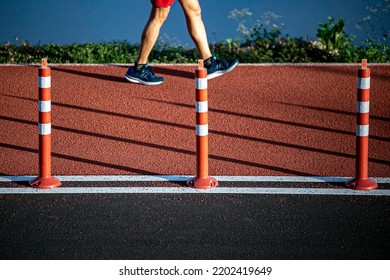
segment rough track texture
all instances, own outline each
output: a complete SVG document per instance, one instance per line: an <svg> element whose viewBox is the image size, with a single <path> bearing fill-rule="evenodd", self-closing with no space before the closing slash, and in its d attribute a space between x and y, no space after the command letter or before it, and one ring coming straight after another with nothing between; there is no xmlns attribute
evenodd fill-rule
<svg viewBox="0 0 390 280"><path fill-rule="evenodd" d="M316 66L240 66L231 73L209 82L210 175L304 175L327 176L354 176L357 66L320 65ZM166 81L162 86L149 87L127 83L123 77L128 66L52 66L52 111L53 125L52 172L59 175L100 174L195 174L195 151L194 66L176 66L155 65L154 69L156 73L165 77ZM0 152L1 156L0 175L33 175L38 173L37 96L37 66L1 66L0 71L0 122L1 128ZM369 176L390 177L390 66L381 65L371 67L371 86L370 153Z"/></svg>

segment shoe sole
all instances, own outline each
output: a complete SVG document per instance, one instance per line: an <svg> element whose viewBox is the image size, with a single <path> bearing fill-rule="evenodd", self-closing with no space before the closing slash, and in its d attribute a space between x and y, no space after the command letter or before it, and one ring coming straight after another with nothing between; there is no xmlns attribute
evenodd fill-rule
<svg viewBox="0 0 390 280"><path fill-rule="evenodd" d="M163 81L159 82L146 82L141 80L137 78L132 77L125 75L125 79L132 83L140 84L145 85L150 85L150 86L154 85L158 85L163 83Z"/></svg>
<svg viewBox="0 0 390 280"><path fill-rule="evenodd" d="M233 70L238 64L238 62L237 62L230 67L230 68L223 70L217 71L211 74L208 74L207 79L210 80L223 75Z"/></svg>

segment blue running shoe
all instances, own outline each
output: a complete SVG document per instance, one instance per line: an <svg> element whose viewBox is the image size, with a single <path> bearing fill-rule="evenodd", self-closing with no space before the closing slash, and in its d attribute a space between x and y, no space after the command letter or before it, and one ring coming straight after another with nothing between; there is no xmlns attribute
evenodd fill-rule
<svg viewBox="0 0 390 280"><path fill-rule="evenodd" d="M125 77L129 82L136 83L146 85L158 85L164 82L164 78L162 77L156 76L153 71L149 68L148 64L145 64L140 70L136 71L133 66L129 67L127 73L126 72Z"/></svg>
<svg viewBox="0 0 390 280"><path fill-rule="evenodd" d="M232 60L224 61L219 59L214 56L210 58L210 61L205 61L205 67L208 71L208 75L207 77L209 80L218 77L231 71L237 66L238 62L238 60Z"/></svg>

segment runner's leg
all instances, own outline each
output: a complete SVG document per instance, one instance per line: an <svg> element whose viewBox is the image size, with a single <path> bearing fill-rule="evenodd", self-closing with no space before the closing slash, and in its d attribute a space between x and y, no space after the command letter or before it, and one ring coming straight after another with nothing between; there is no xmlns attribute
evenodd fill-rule
<svg viewBox="0 0 390 280"><path fill-rule="evenodd" d="M143 31L141 39L141 43L139 52L138 57L136 62L139 64L146 64L149 56L156 42L159 35L160 30L163 24L168 16L170 9L170 7L164 8L159 8L152 5L152 8L149 19Z"/></svg>
<svg viewBox="0 0 390 280"><path fill-rule="evenodd" d="M209 46L206 31L201 16L201 8L198 0L179 0L184 12L187 24L187 28L189 33L197 48L202 58L202 59L206 60L212 56Z"/></svg>

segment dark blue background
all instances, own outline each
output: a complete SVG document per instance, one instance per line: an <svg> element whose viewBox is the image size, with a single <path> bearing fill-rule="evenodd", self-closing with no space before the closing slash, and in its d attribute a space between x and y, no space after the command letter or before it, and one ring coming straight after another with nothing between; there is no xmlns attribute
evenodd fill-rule
<svg viewBox="0 0 390 280"><path fill-rule="evenodd" d="M16 43L15 38L28 41L32 44L59 43L68 43L97 42L119 40L127 40L133 43L139 42L140 34L149 15L150 5L149 0L114 0L110 1L94 0L68 0L64 1L52 0L0 0L0 43L9 42ZM238 23L228 17L229 12L235 9L249 8L253 15L254 20L261 17L264 12L271 11L282 16L281 20L286 26L283 32L295 37L308 36L314 40L319 22L327 22L327 17L331 16L337 18L342 17L347 19L347 31L358 36L354 43L361 43L365 35L354 27L359 20L370 13L366 9L367 5L375 5L378 0L325 0L321 1L313 0L200 0L203 11L203 18L207 28L210 42L219 41L228 38L236 38L240 35L236 30ZM170 38L176 38L183 44L193 45L187 33L184 18L179 4L177 2L173 7L169 18L160 34L165 34ZM390 19L386 18L387 27Z"/></svg>

